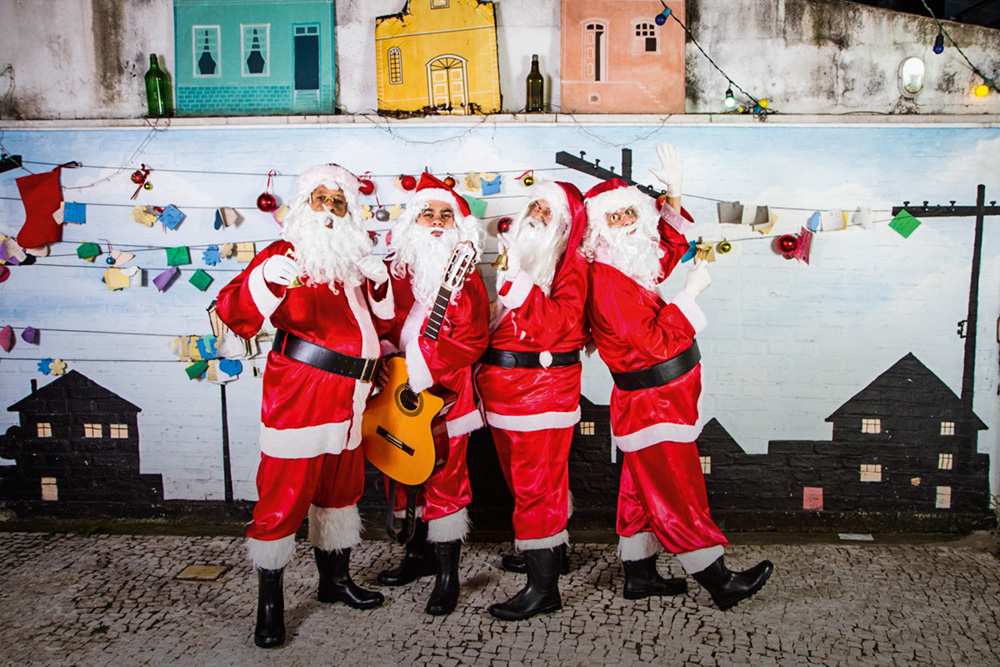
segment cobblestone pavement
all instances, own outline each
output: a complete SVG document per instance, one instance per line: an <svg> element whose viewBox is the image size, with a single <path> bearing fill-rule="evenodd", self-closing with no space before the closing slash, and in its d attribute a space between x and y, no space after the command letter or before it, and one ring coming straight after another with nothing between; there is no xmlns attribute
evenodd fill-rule
<svg viewBox="0 0 1000 667"><path fill-rule="evenodd" d="M253 645L256 592L255 576L244 558L241 537L203 537L0 533L0 661L4 665L557 665L993 665L1000 664L1000 564L989 552L989 539L914 543L791 542L735 544L727 550L727 562L739 568L770 557L777 571L761 592L726 612L720 612L689 577L691 589L685 596L628 601L620 595L624 578L612 544L573 544L570 574L560 579L564 609L519 623L495 621L486 610L492 602L505 600L523 585L523 576L501 571L499 561L510 545L478 542L465 545L461 569L462 591L458 610L447 617L431 617L422 612L434 578L425 578L397 590L377 585L375 574L395 563L402 549L383 541L366 542L353 553L354 581L385 592L388 601L379 609L357 612L340 603L325 605L314 599L317 579L309 545L301 542L285 577L287 641L283 647L264 652ZM225 565L231 568L216 581L187 582L174 577L191 564ZM674 558L661 555L658 566L664 576L685 576Z"/></svg>

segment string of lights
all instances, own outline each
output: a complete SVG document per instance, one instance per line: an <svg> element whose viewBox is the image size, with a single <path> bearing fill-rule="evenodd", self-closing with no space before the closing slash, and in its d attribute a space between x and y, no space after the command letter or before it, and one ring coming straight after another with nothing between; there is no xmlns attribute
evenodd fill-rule
<svg viewBox="0 0 1000 667"><path fill-rule="evenodd" d="M984 84L975 88L974 94L979 97L983 97L988 94L988 90L991 86L995 90L999 90L995 81L983 73L968 57L935 14L925 0L921 0L921 2L928 13L934 20L939 30L933 49L934 53L939 54L943 53L944 47L942 35L948 39L975 74L984 80Z"/></svg>

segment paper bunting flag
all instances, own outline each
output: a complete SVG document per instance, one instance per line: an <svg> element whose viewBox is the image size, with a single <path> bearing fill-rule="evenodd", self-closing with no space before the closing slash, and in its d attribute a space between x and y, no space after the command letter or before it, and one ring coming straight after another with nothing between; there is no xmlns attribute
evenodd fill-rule
<svg viewBox="0 0 1000 667"><path fill-rule="evenodd" d="M462 195L469 205L471 213L476 217L481 219L485 217L487 208L487 202L469 195Z"/></svg>
<svg viewBox="0 0 1000 667"><path fill-rule="evenodd" d="M193 285L199 290L204 292L210 285L213 281L212 277L202 269L197 269L188 282Z"/></svg>
<svg viewBox="0 0 1000 667"><path fill-rule="evenodd" d="M60 376L64 374L67 368L67 364L60 359L54 359L50 364L50 370L51 374L56 376Z"/></svg>
<svg viewBox="0 0 1000 667"><path fill-rule="evenodd" d="M249 263L256 254L255 245L253 242L243 242L235 244L236 256L237 261L241 263Z"/></svg>
<svg viewBox="0 0 1000 667"><path fill-rule="evenodd" d="M185 216L172 204L165 207L158 217L158 221L162 223L167 229L175 230L183 220Z"/></svg>
<svg viewBox="0 0 1000 667"><path fill-rule="evenodd" d="M112 250L110 255L114 260L113 267L121 267L136 257L134 254L124 251Z"/></svg>
<svg viewBox="0 0 1000 667"><path fill-rule="evenodd" d="M371 205L367 204L361 205L361 213L362 221L366 221L374 217L371 209Z"/></svg>
<svg viewBox="0 0 1000 667"><path fill-rule="evenodd" d="M14 237L4 237L0 246L0 261L16 265L23 263L27 258L26 254Z"/></svg>
<svg viewBox="0 0 1000 667"><path fill-rule="evenodd" d="M480 190L481 186L481 176L479 172L471 172L465 177L466 189L472 191Z"/></svg>
<svg viewBox="0 0 1000 667"><path fill-rule="evenodd" d="M104 272L104 281L109 291L125 289L131 286L130 276L124 273L120 269L110 268Z"/></svg>
<svg viewBox="0 0 1000 667"><path fill-rule="evenodd" d="M157 212L153 208L139 205L134 207L131 215L134 221L147 227L152 227L158 218Z"/></svg>
<svg viewBox="0 0 1000 667"><path fill-rule="evenodd" d="M65 223L86 224L86 205L81 203L68 202L64 202L63 215L63 222Z"/></svg>
<svg viewBox="0 0 1000 667"><path fill-rule="evenodd" d="M44 358L39 361L37 365L38 371L46 375L49 375L51 371L51 365L54 360L51 358Z"/></svg>
<svg viewBox="0 0 1000 667"><path fill-rule="evenodd" d="M482 194L486 196L500 193L502 184L502 178L500 174L496 173L481 174L481 184Z"/></svg>
<svg viewBox="0 0 1000 667"><path fill-rule="evenodd" d="M202 359L214 359L218 358L217 345L217 338L213 335L199 336L195 341L199 354Z"/></svg>
<svg viewBox="0 0 1000 667"><path fill-rule="evenodd" d="M191 263L189 251L188 247L184 246L171 248L166 249L167 262L168 266L173 266L186 265Z"/></svg>
<svg viewBox="0 0 1000 667"><path fill-rule="evenodd" d="M404 209L403 204L397 203L387 208L389 215L389 220L394 220L399 217Z"/></svg>
<svg viewBox="0 0 1000 667"><path fill-rule="evenodd" d="M95 259L100 253L100 248L96 243L90 242L85 242L80 244L77 249L77 254L79 258L93 263Z"/></svg>
<svg viewBox="0 0 1000 667"><path fill-rule="evenodd" d="M812 214L809 219L807 223L807 227L809 230L814 232L820 230L822 223L822 218L821 213L817 211Z"/></svg>
<svg viewBox="0 0 1000 667"><path fill-rule="evenodd" d="M211 245L202 253L202 259L205 264L211 266L215 266L221 262L221 257L218 245Z"/></svg>
<svg viewBox="0 0 1000 667"><path fill-rule="evenodd" d="M153 280L154 285L157 287L158 291L165 291L173 281L180 273L180 270L176 267L171 267L156 276Z"/></svg>
<svg viewBox="0 0 1000 667"><path fill-rule="evenodd" d="M903 208L893 219L888 226L905 238L908 238L922 223Z"/></svg>
<svg viewBox="0 0 1000 667"><path fill-rule="evenodd" d="M792 256L808 264L809 264L809 259L811 247L811 242L813 237L813 233L802 226L798 239L798 245Z"/></svg>
<svg viewBox="0 0 1000 667"><path fill-rule="evenodd" d="M223 227L223 226L228 227L238 224L241 219L238 213L235 209L228 207L221 207L216 210L214 228L217 230Z"/></svg>
<svg viewBox="0 0 1000 667"><path fill-rule="evenodd" d="M21 336L23 340L30 344L37 344L39 331L33 327L27 326L23 331Z"/></svg>
<svg viewBox="0 0 1000 667"><path fill-rule="evenodd" d="M741 224L744 206L737 201L732 202L717 202L717 208L718 216L720 224Z"/></svg>
<svg viewBox="0 0 1000 667"><path fill-rule="evenodd" d="M843 210L839 209L832 209L823 213L822 220L822 231L838 231L846 229L847 221L847 216Z"/></svg>
<svg viewBox="0 0 1000 667"><path fill-rule="evenodd" d="M15 342L15 338L13 328L9 325L5 325L0 331L0 346L5 352L9 352L13 349Z"/></svg>
<svg viewBox="0 0 1000 667"><path fill-rule="evenodd" d="M855 213L854 218L854 222L860 226L865 230L869 230L872 225L872 214L871 210L865 207L860 207Z"/></svg>
<svg viewBox="0 0 1000 667"><path fill-rule="evenodd" d="M272 216L279 225L283 225L285 219L289 213L290 209L287 205L283 204L272 212Z"/></svg>
<svg viewBox="0 0 1000 667"><path fill-rule="evenodd" d="M240 361L232 359L222 359L219 363L219 370L224 373L232 377L238 376L243 371L243 365Z"/></svg>
<svg viewBox="0 0 1000 667"><path fill-rule="evenodd" d="M61 167L57 167L51 171L19 177L15 179L26 215L26 219L16 237L19 245L23 248L36 248L62 239L62 227L55 221L54 214L60 207L63 200L59 178Z"/></svg>
<svg viewBox="0 0 1000 667"><path fill-rule="evenodd" d="M208 362L202 360L194 362L186 367L185 371L191 380L199 378L204 374L208 367Z"/></svg>

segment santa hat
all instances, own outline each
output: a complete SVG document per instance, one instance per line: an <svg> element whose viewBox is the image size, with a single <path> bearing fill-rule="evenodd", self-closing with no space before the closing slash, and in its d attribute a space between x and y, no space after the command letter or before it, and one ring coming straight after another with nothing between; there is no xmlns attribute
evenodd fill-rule
<svg viewBox="0 0 1000 667"><path fill-rule="evenodd" d="M349 211L353 212L357 210L360 184L358 179L351 171L333 163L312 167L298 177L296 184L296 197L293 207L304 202L309 202L311 194L317 187L324 186L331 190L341 190L346 198Z"/></svg>
<svg viewBox="0 0 1000 667"><path fill-rule="evenodd" d="M59 178L61 166L51 171L17 178L16 182L26 214L26 219L16 238L19 245L26 249L38 248L49 243L60 241L62 236L62 228L53 216L63 203Z"/></svg>
<svg viewBox="0 0 1000 667"><path fill-rule="evenodd" d="M612 178L593 187L584 194L584 200L589 220L599 220L599 225L591 225L588 240L592 240L595 233L595 228L605 226L606 214L630 207L635 208L640 220L649 216L656 220L660 217L656 207L655 200L635 186L631 186L621 178ZM689 212L682 207L679 213L687 220L693 222L693 218Z"/></svg>
<svg viewBox="0 0 1000 667"><path fill-rule="evenodd" d="M464 240L472 241L478 252L482 252L485 234L478 219L472 215L469 203L443 182L425 171L421 176L406 205L406 209L397 219L395 225L397 229L411 225L431 201L442 201L451 205L455 218L455 225Z"/></svg>
<svg viewBox="0 0 1000 667"><path fill-rule="evenodd" d="M530 213L530 208L536 201L545 200L553 212L553 219L568 221L569 229L569 236L566 249L559 261L555 274L557 278L568 264L566 258L578 250L586 232L587 226L587 218L582 195L577 187L570 183L551 181L538 181L529 192L529 205L521 218Z"/></svg>

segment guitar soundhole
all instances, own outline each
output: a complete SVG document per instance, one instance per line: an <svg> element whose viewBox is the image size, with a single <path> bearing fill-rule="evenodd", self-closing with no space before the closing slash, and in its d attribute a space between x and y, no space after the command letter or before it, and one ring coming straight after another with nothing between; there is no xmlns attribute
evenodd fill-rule
<svg viewBox="0 0 1000 667"><path fill-rule="evenodd" d="M399 404L404 410L411 411L416 410L420 403L419 396L407 387L401 389L398 395Z"/></svg>

